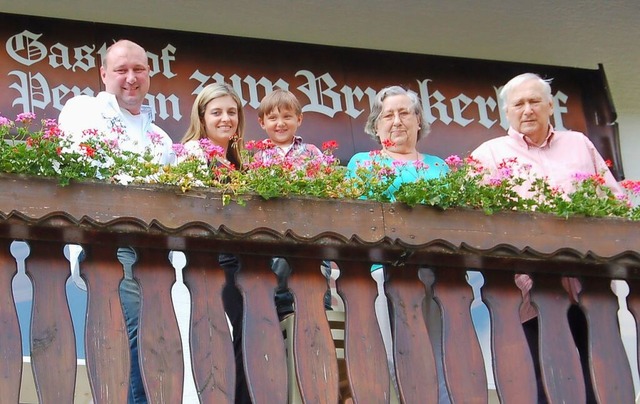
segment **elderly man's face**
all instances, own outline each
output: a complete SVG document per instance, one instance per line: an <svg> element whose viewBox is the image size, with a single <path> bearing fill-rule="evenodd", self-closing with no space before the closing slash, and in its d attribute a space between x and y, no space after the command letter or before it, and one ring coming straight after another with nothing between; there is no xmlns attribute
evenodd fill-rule
<svg viewBox="0 0 640 404"><path fill-rule="evenodd" d="M507 118L511 126L519 132L527 136L530 141L537 145L542 144L547 136L549 124L549 119L553 111L553 100L547 100L541 85L537 80L528 80L511 90L508 96L506 110Z"/></svg>
<svg viewBox="0 0 640 404"><path fill-rule="evenodd" d="M140 108L149 89L150 84L148 60L146 54L143 49L132 43L124 42L113 46L107 56L106 63L106 67L101 67L101 75L106 91L115 95L120 107L126 109L133 114L140 114Z"/></svg>

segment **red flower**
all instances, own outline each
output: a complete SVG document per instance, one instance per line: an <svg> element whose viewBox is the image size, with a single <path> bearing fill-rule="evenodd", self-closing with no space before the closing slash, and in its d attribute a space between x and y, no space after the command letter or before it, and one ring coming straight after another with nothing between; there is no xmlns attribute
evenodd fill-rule
<svg viewBox="0 0 640 404"><path fill-rule="evenodd" d="M380 143L386 148L392 147L396 145L391 139L385 139Z"/></svg>
<svg viewBox="0 0 640 404"><path fill-rule="evenodd" d="M323 142L322 147L323 150L334 150L338 148L338 144L337 141L333 140L331 140L329 141Z"/></svg>
<svg viewBox="0 0 640 404"><path fill-rule="evenodd" d="M610 168L613 167L613 162L609 159L605 160L605 162L606 166Z"/></svg>
<svg viewBox="0 0 640 404"><path fill-rule="evenodd" d="M85 143L81 143L79 146L84 152L86 156L92 158L95 154L96 150L90 145Z"/></svg>
<svg viewBox="0 0 640 404"><path fill-rule="evenodd" d="M259 150L266 150L275 147L275 145L270 139L266 139L256 143L256 148Z"/></svg>

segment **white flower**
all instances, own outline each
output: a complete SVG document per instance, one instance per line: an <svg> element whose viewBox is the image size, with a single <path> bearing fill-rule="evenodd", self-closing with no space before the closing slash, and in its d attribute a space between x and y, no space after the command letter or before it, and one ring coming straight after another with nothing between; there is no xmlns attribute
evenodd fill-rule
<svg viewBox="0 0 640 404"><path fill-rule="evenodd" d="M122 185L127 185L135 180L134 179L131 175L125 173L121 173L114 176L114 178L116 182Z"/></svg>

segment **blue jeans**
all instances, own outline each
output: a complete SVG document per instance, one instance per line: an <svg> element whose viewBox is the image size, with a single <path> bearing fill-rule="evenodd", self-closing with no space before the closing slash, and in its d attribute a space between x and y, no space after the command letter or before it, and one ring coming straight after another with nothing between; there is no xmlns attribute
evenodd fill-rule
<svg viewBox="0 0 640 404"><path fill-rule="evenodd" d="M120 284L119 293L128 333L131 361L129 391L128 396L128 404L146 404L147 400L141 373L138 355L138 331L140 304L140 291L139 286L133 278L133 266L137 259L135 251L131 247L118 248L117 255L118 259L123 266L124 272L124 278Z"/></svg>
<svg viewBox="0 0 640 404"><path fill-rule="evenodd" d="M276 275L278 283L274 298L277 311L280 321L289 314L294 313L294 301L293 296L288 287L288 279L293 271L285 258L279 257L273 257L271 260L271 266L272 270ZM331 276L331 263L328 261L322 261L321 266L322 273L328 281ZM327 290L324 297L325 310L332 310L331 298L331 291Z"/></svg>

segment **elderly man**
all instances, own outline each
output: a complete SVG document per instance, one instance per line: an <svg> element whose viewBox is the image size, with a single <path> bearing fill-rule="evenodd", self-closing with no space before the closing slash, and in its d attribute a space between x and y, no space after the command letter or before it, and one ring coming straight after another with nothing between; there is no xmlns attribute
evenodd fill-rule
<svg viewBox="0 0 640 404"><path fill-rule="evenodd" d="M501 90L500 96L510 127L506 135L489 140L478 147L471 155L481 163L483 167L492 172L497 172L499 165L505 161L516 158L517 164L529 166L529 177L516 191L523 196L530 196L530 181L533 177L546 178L549 184L568 194L575 189L575 174L602 174L606 185L616 194L622 195L623 191L609 170L605 162L592 143L584 134L573 131L557 131L550 125L550 117L553 113L553 100L549 82L532 73L525 73L512 78ZM526 275L516 275L516 283L522 291L523 299L520 314L534 359L538 381L540 381L539 370L537 362L537 312L530 303L529 292L532 286L532 280ZM588 371L585 318L577 305L572 305L569 315L569 322L583 361L583 370ZM580 282L574 278L563 278L563 284L573 302L577 303L580 290ZM594 397L588 373L585 373L588 397ZM544 393L539 382L539 399L544 402Z"/></svg>
<svg viewBox="0 0 640 404"><path fill-rule="evenodd" d="M119 40L108 48L100 70L101 79L106 89L94 97L82 95L73 98L66 103L59 116L59 127L76 142L80 142L84 136L92 136L93 130L100 132L117 141L118 147L122 150L143 154L148 151L152 153L155 163L170 164L175 158L171 140L165 132L153 123L153 113L151 107L143 104L150 85L148 58L144 49L136 43L126 40ZM130 246L118 249L118 258L124 268L124 278L120 287L120 296L127 326L131 355L131 370L128 403L146 403L147 401L139 366L138 355L138 326L140 302L140 293L139 286L133 278L133 265L136 260L135 252Z"/></svg>

